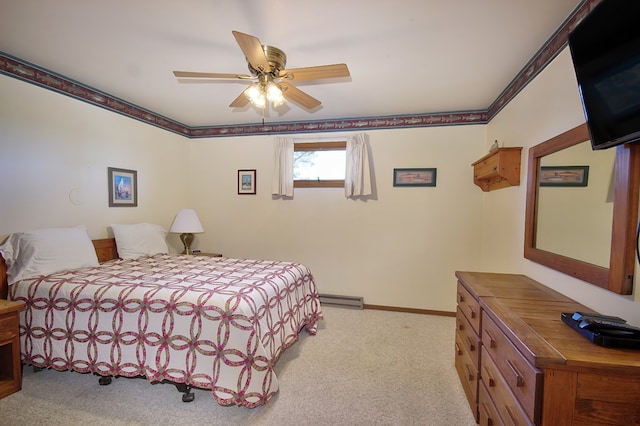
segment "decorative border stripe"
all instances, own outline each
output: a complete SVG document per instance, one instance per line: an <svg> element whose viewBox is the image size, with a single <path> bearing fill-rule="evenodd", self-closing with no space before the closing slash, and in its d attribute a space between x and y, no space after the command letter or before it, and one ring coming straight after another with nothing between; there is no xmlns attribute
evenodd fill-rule
<svg viewBox="0 0 640 426"><path fill-rule="evenodd" d="M141 121L184 136L189 136L189 129L182 124L108 94L54 73L22 60L0 52L0 73L40 86L71 97Z"/></svg>
<svg viewBox="0 0 640 426"><path fill-rule="evenodd" d="M199 127L190 129L190 137L194 138L250 135L325 132L356 130L437 126L472 124L483 124L487 122L487 113L483 111L473 111L469 112L460 112L399 116L360 118L298 122L288 122L223 126Z"/></svg>

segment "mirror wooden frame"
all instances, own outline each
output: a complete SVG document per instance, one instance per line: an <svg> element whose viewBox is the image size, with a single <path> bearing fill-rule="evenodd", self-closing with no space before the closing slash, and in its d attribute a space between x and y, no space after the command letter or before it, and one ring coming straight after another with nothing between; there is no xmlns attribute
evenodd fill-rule
<svg viewBox="0 0 640 426"><path fill-rule="evenodd" d="M632 293L635 262L636 224L637 226L640 178L640 142L620 145L616 149L614 181L614 201L611 246L610 266L607 268L536 248L537 214L540 162L542 157L590 139L587 124L582 124L529 149L525 220L524 257L537 263L619 294L628 295Z"/></svg>

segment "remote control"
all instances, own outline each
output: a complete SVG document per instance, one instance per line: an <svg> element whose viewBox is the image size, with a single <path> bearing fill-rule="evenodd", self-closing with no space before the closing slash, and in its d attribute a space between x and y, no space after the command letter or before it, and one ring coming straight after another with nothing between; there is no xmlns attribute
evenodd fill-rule
<svg viewBox="0 0 640 426"><path fill-rule="evenodd" d="M632 326L628 324L604 319L592 318L586 318L580 322L579 327L583 329L586 329L594 331L609 331L613 330L633 332L640 333L640 328Z"/></svg>
<svg viewBox="0 0 640 426"><path fill-rule="evenodd" d="M587 319L598 319L610 321L618 323L626 323L626 320L616 316L603 315L594 313L589 313L575 312L572 317L573 320L578 321L583 321Z"/></svg>

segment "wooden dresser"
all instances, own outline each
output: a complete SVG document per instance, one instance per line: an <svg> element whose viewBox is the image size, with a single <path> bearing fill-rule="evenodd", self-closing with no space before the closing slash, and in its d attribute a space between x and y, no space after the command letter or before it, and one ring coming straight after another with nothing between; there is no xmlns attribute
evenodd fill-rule
<svg viewBox="0 0 640 426"><path fill-rule="evenodd" d="M482 425L539 425L552 426L575 425L640 425L640 350L606 348L595 345L564 323L560 317L561 312L593 311L569 298L523 275L467 272L455 272L458 280L455 365L476 420Z"/></svg>

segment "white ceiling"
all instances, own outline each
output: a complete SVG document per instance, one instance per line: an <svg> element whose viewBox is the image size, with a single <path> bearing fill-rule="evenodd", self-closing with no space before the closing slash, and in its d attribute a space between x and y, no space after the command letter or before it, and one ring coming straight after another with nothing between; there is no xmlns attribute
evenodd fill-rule
<svg viewBox="0 0 640 426"><path fill-rule="evenodd" d="M264 111L265 122L284 122L464 111L486 110L579 4L581 0L440 0L353 1L337 0L311 1L289 0L173 0L0 0L0 51L192 127L261 122L264 113L253 108L233 109L228 106L248 83L239 81L207 81L198 83L179 81L171 74L174 70L231 73L247 73L247 63L231 32L235 30L257 36L262 42L284 50L288 57L287 68L343 63L348 65L352 78L335 82L324 80L322 84L300 83L295 85L322 102L320 109L310 112L290 102L278 109Z"/></svg>

